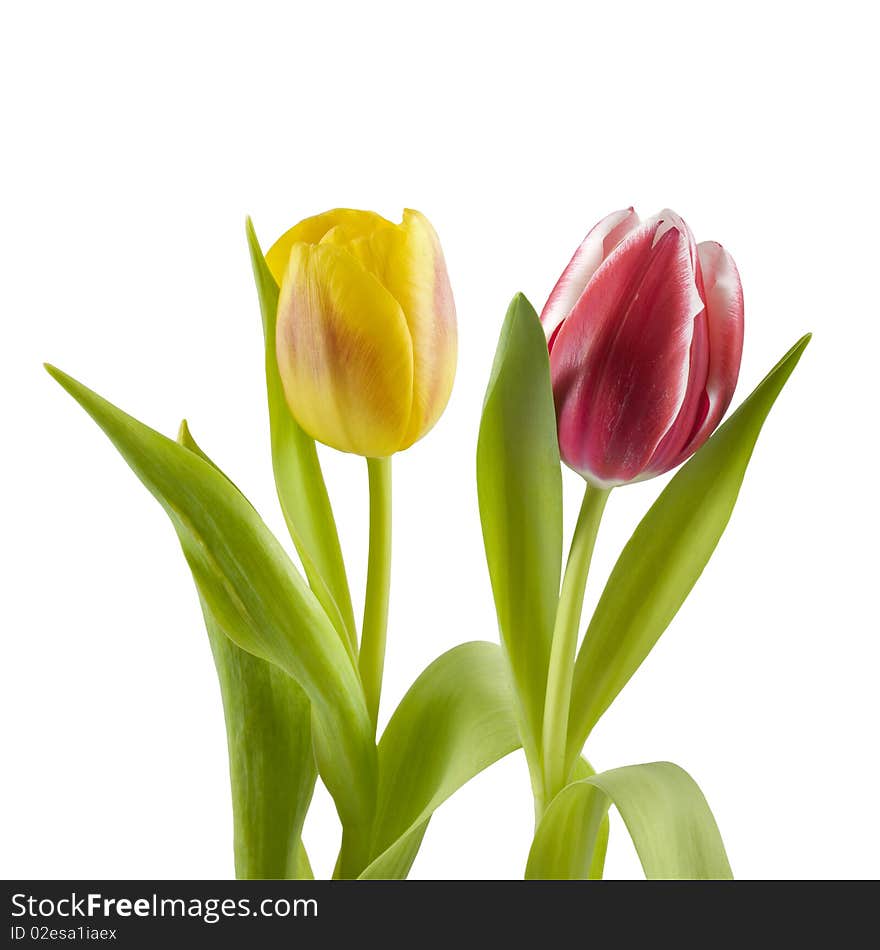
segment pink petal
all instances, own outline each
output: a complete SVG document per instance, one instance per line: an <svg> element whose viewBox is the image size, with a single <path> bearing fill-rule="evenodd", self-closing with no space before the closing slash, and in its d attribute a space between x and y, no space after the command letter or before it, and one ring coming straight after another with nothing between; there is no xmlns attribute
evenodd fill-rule
<svg viewBox="0 0 880 950"><path fill-rule="evenodd" d="M655 245L666 232L674 227L686 235L688 239L691 262L695 272L698 265L696 243L693 234L684 219L670 208L665 208L659 212L645 220L645 224L658 224L654 240Z"/></svg>
<svg viewBox="0 0 880 950"><path fill-rule="evenodd" d="M689 363L687 389L678 414L659 443L645 469L642 477L650 477L663 473L676 465L684 448L689 442L693 434L705 419L707 408L705 393L709 368L710 345L707 314L704 303L702 311L695 317ZM674 226L686 234L689 245L689 254L700 299L705 302L705 294L697 247L690 229L680 217L668 210L661 212L658 233L665 233L670 219L676 222Z"/></svg>
<svg viewBox="0 0 880 950"><path fill-rule="evenodd" d="M540 317L548 339L573 308L593 275L602 262L620 242L639 222L638 215L630 208L609 214L595 225L578 248L557 282L544 307Z"/></svg>
<svg viewBox="0 0 880 950"><path fill-rule="evenodd" d="M598 269L558 333L551 354L551 372L556 400L561 453L566 463L600 485L620 484L638 477L681 410L687 393L695 319L705 307L696 286L688 234L673 226L655 243L659 221L633 229Z"/></svg>
<svg viewBox="0 0 880 950"><path fill-rule="evenodd" d="M710 352L707 315L705 309L694 320L693 338L690 351L686 393L677 416L658 444L643 472L643 477L654 477L674 467L681 461L683 448L687 446L694 432L704 421L708 407L705 394Z"/></svg>
<svg viewBox="0 0 880 950"><path fill-rule="evenodd" d="M708 321L709 355L708 375L704 393L705 417L695 428L683 451L671 467L678 464L702 446L720 422L729 406L734 393L741 362L744 328L744 308L742 288L738 271L731 255L717 242L703 242L696 246L704 283L704 296Z"/></svg>

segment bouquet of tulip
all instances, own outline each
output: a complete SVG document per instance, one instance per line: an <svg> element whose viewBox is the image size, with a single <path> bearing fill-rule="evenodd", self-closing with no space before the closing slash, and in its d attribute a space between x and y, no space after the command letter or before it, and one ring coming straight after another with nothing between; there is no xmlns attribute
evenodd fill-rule
<svg viewBox="0 0 880 950"><path fill-rule="evenodd" d="M610 215L592 229L559 279L540 317L521 294L509 307L485 398L477 450L477 483L484 541L502 644L478 640L455 647L430 664L406 692L377 742L388 612L391 544L391 457L424 436L442 414L453 384L457 342L453 298L438 238L424 215L408 210L398 225L370 212L337 210L306 219L280 237L264 256L249 222L247 234L263 321L272 459L278 497L303 573L236 486L201 449L183 422L176 441L150 429L56 368L48 370L96 421L168 514L197 588L220 685L228 742L238 878L309 878L313 874L300 836L318 774L333 797L343 831L334 877L405 878L436 808L474 775L519 747L526 755L535 803L535 832L525 871L530 878L589 879L602 877L611 804L620 811L648 878L726 878L732 875L717 826L699 787L682 768L662 761L596 773L581 753L592 729L650 651L699 577L726 526L762 423L809 341L805 335L718 430L737 382L743 341L743 300L732 257L716 243L696 244L685 222L669 210L642 222L631 209ZM337 530L315 442L366 457L369 488L369 557L362 623L358 631ZM613 488L666 472L681 464L621 552L577 649L587 574L603 510ZM584 499L562 575L562 461L586 480Z"/></svg>

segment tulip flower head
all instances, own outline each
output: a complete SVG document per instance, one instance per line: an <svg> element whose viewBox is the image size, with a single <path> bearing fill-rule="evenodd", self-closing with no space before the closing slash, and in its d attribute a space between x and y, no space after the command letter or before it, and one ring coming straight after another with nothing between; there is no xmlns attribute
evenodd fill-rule
<svg viewBox="0 0 880 950"><path fill-rule="evenodd" d="M609 487L656 476L677 466L701 447L718 425L732 399L740 367L743 339L743 297L739 276L732 257L715 241L696 244L686 222L670 210L641 221L632 208L608 215L590 231L558 281L540 315L548 340L561 457L568 465L598 487Z"/></svg>
<svg viewBox="0 0 880 950"><path fill-rule="evenodd" d="M411 446L434 425L448 402L455 371L457 340L454 303L439 239L427 219L417 211L405 210L401 224L394 224L374 212L338 209L303 220L279 239L266 254L267 263L280 287L276 332L277 361L284 392L293 417L311 437L340 450L379 459Z"/></svg>

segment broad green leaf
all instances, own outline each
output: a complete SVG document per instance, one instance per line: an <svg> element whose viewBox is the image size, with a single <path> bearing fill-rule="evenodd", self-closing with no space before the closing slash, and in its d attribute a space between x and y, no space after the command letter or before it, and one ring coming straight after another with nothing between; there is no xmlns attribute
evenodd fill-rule
<svg viewBox="0 0 880 950"><path fill-rule="evenodd" d="M477 482L484 542L501 636L508 657L519 702L523 742L530 762L536 761L541 734L551 640L559 590L562 552L562 502L561 473L547 343L536 312L521 293L514 298L505 318L484 403L477 450Z"/></svg>
<svg viewBox="0 0 880 950"><path fill-rule="evenodd" d="M532 879L583 879L588 875L584 854L592 854L600 834L601 823L611 803L616 806L633 841L647 879L732 879L732 874L721 837L714 818L700 789L686 772L672 763L656 762L616 769L569 783L551 802L536 831L528 861L526 877Z"/></svg>
<svg viewBox="0 0 880 950"><path fill-rule="evenodd" d="M570 719L568 755L573 762L597 721L635 672L677 612L704 569L729 520L762 425L810 339L809 334L794 345L742 405L672 479L636 529L616 563L591 620L575 666Z"/></svg>
<svg viewBox="0 0 880 950"><path fill-rule="evenodd" d="M607 814L606 814L599 826L598 834L593 845L592 855L588 869L587 876L587 880L601 880L604 874L604 870L610 831L610 825Z"/></svg>
<svg viewBox="0 0 880 950"><path fill-rule="evenodd" d="M586 870L586 878L592 880L598 880L602 879L610 829L610 823L607 814L602 819L599 825L598 832L594 837L591 850L585 852L583 856ZM596 771L582 755L576 762L572 774L572 780L580 780L596 775Z"/></svg>
<svg viewBox="0 0 880 950"><path fill-rule="evenodd" d="M430 664L414 683L393 714L379 744L379 787L372 850L373 860L362 874L362 878L404 878L408 872L434 810L473 776L520 746L508 673L500 647L492 643L476 641L457 646Z"/></svg>
<svg viewBox="0 0 880 950"><path fill-rule="evenodd" d="M219 628L202 598L202 607L221 690L226 724L233 809L235 866L238 879L267 879L298 878L301 873L301 832L314 787L316 772L311 742L309 701L299 686L281 669L242 650Z"/></svg>
<svg viewBox="0 0 880 950"><path fill-rule="evenodd" d="M376 776L376 754L371 725L359 679L346 649L323 609L255 510L223 475L191 451L137 421L61 371L48 366L50 374L91 415L167 513L177 531L194 578L218 626L245 651L277 665L301 686L313 706L313 741L318 768L345 824L368 825L372 818Z"/></svg>
<svg viewBox="0 0 880 950"><path fill-rule="evenodd" d="M200 591L200 600L221 690L226 727L233 810L236 877L240 879L268 879L312 877L301 841L302 826L312 797L316 776L311 737L311 711L308 699L296 682L277 666L241 650L220 628ZM184 421L177 441L219 470L215 464L201 451Z"/></svg>
<svg viewBox="0 0 880 950"><path fill-rule="evenodd" d="M368 880L402 880L406 879L420 848L431 819L427 819L411 831L399 838L368 865L366 869L359 875L359 879Z"/></svg>
<svg viewBox="0 0 880 950"><path fill-rule="evenodd" d="M250 220L247 220L247 237L262 316L265 345L265 366L270 426L271 450L277 492L285 520L312 589L344 640L353 659L357 652L356 629L350 593L337 530L314 441L302 430L289 411L278 372L276 354L276 323L279 289L267 265Z"/></svg>
<svg viewBox="0 0 880 950"><path fill-rule="evenodd" d="M602 878L609 835L608 805L603 796L595 787L588 785L581 786L582 780L595 776L595 769L582 757L577 760L572 771L572 782L563 791L567 797L556 796L545 814L555 805L556 810L545 824L544 819L539 824L530 854L525 877L531 879L597 880ZM567 791L575 784L579 789L576 795Z"/></svg>

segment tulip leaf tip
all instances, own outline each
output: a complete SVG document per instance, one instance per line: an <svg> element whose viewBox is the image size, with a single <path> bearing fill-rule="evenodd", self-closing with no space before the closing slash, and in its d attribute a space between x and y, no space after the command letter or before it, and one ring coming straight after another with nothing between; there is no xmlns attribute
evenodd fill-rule
<svg viewBox="0 0 880 950"><path fill-rule="evenodd" d="M783 358L782 363L791 359L799 360L812 338L812 333L808 332L801 336L797 341Z"/></svg>
<svg viewBox="0 0 880 950"><path fill-rule="evenodd" d="M250 254L252 263L255 267L261 262L265 262L265 258L251 218L248 214L245 223L245 231L246 239Z"/></svg>
<svg viewBox="0 0 880 950"><path fill-rule="evenodd" d="M68 388L68 383L72 380L69 376L51 363L45 362L42 365L49 375L64 388Z"/></svg>
<svg viewBox="0 0 880 950"><path fill-rule="evenodd" d="M92 392L79 381L52 364L44 363L44 367L51 377L67 392L78 402L84 405L83 400L90 396L94 397L97 395Z"/></svg>

